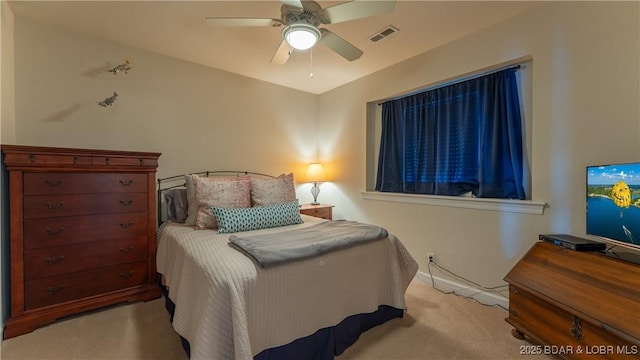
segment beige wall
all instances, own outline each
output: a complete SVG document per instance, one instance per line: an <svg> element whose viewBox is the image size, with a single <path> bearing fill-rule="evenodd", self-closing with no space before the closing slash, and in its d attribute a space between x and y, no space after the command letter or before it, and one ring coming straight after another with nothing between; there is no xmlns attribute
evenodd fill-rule
<svg viewBox="0 0 640 360"><path fill-rule="evenodd" d="M423 271L427 271L426 252L435 252L439 264L463 276L486 286L501 285L503 277L541 233L559 232L585 235L585 165L640 160L640 27L638 2L570 2L548 4L502 24L426 53L320 96L319 119L324 123L321 131L323 158L336 163L337 195L328 199L337 205L336 211L349 217L381 224L399 236L419 262ZM359 194L365 190L366 162L366 103L406 92L519 58L531 58L533 62L532 87L532 139L530 159L532 170L532 199L548 203L543 216L365 200Z"/></svg>
<svg viewBox="0 0 640 360"><path fill-rule="evenodd" d="M315 160L316 152L315 122L317 111L317 96L160 55L94 39L16 17L15 21L16 135L15 140L18 144L163 152L158 176L165 176L210 169L231 169L260 171L275 174L296 170L302 165ZM133 70L115 75L106 70L126 60L132 60ZM115 90L119 96L112 107L100 107L97 102L111 96Z"/></svg>
<svg viewBox="0 0 640 360"><path fill-rule="evenodd" d="M574 3L550 3L512 20L434 50L322 95L313 95L68 32L19 18L15 18L15 143L24 144L154 151L162 152L159 173L160 177L208 168L246 169L273 173L295 171L300 178L308 161L323 160L333 181L321 185L320 201L336 204L335 217L379 223L400 237L426 272L426 252L435 252L440 264L461 275L488 286L501 285L505 274L541 233L562 232L584 235L584 169L587 164L640 160L640 51L639 2ZM533 199L549 203L543 216L363 200L361 196L366 184L366 107L370 102L519 58L533 59L532 132L531 155ZM128 74L113 76L104 69L130 58L135 68ZM111 95L114 90L121 94L113 107L101 108L95 102ZM302 202L310 202L309 186L301 185L297 192Z"/></svg>
<svg viewBox="0 0 640 360"><path fill-rule="evenodd" d="M14 129L15 120L14 107L14 90L13 37L13 13L3 0L0 4L0 120L0 143L6 141L12 141L15 134ZM4 295L9 284L7 271L3 271L7 265L7 261L3 263L4 254L8 254L8 245L4 240L0 244L0 278L0 291L3 295L0 299L0 325L4 325L4 319L8 315L5 310L8 308L8 300ZM8 231L8 213L6 204L0 204L0 230L1 238L4 239L5 235ZM0 176L0 189L4 189L6 181L2 173Z"/></svg>
<svg viewBox="0 0 640 360"><path fill-rule="evenodd" d="M14 44L13 21L14 23L13 13L5 1L0 2L1 25L0 30L0 107L0 142L4 143L13 142L15 137L15 121L14 87L15 83L14 74L13 48Z"/></svg>

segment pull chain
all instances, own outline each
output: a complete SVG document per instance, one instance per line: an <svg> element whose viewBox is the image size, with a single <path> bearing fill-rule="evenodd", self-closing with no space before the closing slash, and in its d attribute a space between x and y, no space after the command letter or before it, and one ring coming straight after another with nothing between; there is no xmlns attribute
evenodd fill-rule
<svg viewBox="0 0 640 360"><path fill-rule="evenodd" d="M310 73L309 77L312 78L313 78L313 48L311 48L310 51Z"/></svg>

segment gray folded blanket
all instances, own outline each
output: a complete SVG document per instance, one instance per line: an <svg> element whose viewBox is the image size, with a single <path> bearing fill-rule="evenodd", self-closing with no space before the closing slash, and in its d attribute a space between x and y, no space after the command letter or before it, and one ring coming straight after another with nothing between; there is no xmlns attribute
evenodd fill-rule
<svg viewBox="0 0 640 360"><path fill-rule="evenodd" d="M333 251L388 237L388 232L383 228L377 226L350 221L327 221L304 228L269 234L250 236L239 236L233 235L229 238L231 245L237 248L257 261L259 265L265 268L290 262L318 256Z"/></svg>

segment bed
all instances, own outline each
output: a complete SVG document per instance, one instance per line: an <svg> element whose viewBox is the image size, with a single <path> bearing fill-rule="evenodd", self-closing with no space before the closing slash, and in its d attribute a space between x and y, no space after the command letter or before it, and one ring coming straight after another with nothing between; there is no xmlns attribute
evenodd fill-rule
<svg viewBox="0 0 640 360"><path fill-rule="evenodd" d="M208 172L178 176L158 180L158 200L161 223L158 232L157 265L174 330L181 336L186 351L191 359L235 359L239 360L296 359L330 360L341 353L356 341L362 332L394 318L401 317L406 309L404 292L417 271L417 264L399 240L379 227L347 221L330 221L299 214L292 173L274 177L256 173ZM273 263L264 263L243 246L245 241L271 246L281 239L290 238L297 244L303 243L301 234L313 236L332 234L333 228L349 228L353 226L376 230L376 237L310 254ZM333 239L320 241L341 242L342 235L333 235ZM307 248L317 252L319 247L312 241Z"/></svg>

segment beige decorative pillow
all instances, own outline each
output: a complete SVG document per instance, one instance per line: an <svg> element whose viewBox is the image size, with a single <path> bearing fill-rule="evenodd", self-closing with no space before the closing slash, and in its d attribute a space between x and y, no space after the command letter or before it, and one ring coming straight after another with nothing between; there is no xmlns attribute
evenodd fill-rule
<svg viewBox="0 0 640 360"><path fill-rule="evenodd" d="M251 183L251 198L252 206L261 206L286 203L296 200L293 173L283 174L276 178L269 179L259 178L252 178Z"/></svg>
<svg viewBox="0 0 640 360"><path fill-rule="evenodd" d="M230 178L200 177L193 177L195 197L198 207L195 225L197 229L216 229L218 226L216 219L211 209L212 207L241 208L251 207L250 198L251 180L248 175Z"/></svg>

